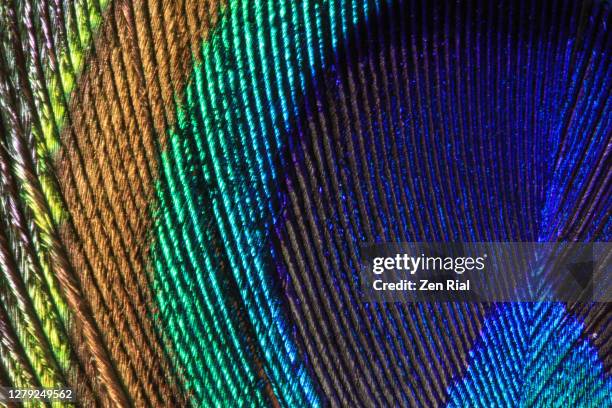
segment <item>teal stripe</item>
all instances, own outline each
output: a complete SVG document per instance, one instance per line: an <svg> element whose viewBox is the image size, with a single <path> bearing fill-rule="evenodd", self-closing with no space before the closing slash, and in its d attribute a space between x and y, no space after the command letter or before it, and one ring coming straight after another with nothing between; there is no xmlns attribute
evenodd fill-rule
<svg viewBox="0 0 612 408"><path fill-rule="evenodd" d="M203 44L201 62L195 67L183 99L184 107L178 114L179 120L174 131L169 132L169 147L161 158L163 176L158 186L157 238L153 250L157 299L169 342L176 351L176 365L181 367L186 389L193 391L193 405L269 405L255 363L260 360L276 397L283 406L319 406L320 401L293 339L278 294L274 290L275 267L270 262L270 233L278 215L275 208L279 181L285 177L277 166L290 125L300 112L299 101L317 69L325 65L324 54L338 43L337 35L346 35L347 15L353 14L353 23L357 22L353 1L262 1L232 0L208 41ZM238 316L248 319L248 329L238 323ZM230 292L236 287L238 298Z"/></svg>

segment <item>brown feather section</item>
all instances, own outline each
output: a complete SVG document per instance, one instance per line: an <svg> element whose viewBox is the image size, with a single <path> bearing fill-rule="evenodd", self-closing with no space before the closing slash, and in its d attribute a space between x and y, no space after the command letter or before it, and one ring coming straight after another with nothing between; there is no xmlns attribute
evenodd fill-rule
<svg viewBox="0 0 612 408"><path fill-rule="evenodd" d="M70 105L70 120L62 135L62 148L56 162L58 181L70 218L61 228L61 237L67 248L70 261L78 273L84 293L122 383L136 406L185 406L170 358L171 350L164 350L152 317L155 312L150 286L150 273L147 262L150 243L147 235L151 228L151 211L154 207L154 184L158 177L156 158L165 145L167 131L176 121L176 95L182 94L198 49L218 17L220 2L195 0L168 2L151 0L143 2L120 1L110 5L79 82L73 93Z"/></svg>

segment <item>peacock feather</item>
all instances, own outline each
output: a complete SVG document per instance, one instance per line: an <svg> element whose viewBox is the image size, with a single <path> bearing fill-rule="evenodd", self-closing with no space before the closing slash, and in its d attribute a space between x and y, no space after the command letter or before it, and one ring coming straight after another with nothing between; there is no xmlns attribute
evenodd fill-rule
<svg viewBox="0 0 612 408"><path fill-rule="evenodd" d="M413 242L607 242L612 236L612 73L611 2L604 0L170 0L0 0L0 386L15 388L71 388L77 396L73 403L29 401L25 406L298 407L338 406L349 407L612 407L612 311L609 303L481 302L376 303L363 300L360 272L363 243Z"/></svg>

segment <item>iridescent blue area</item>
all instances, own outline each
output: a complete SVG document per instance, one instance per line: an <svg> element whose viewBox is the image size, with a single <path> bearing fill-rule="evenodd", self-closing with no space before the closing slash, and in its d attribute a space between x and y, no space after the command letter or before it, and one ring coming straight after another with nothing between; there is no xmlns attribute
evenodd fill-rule
<svg viewBox="0 0 612 408"><path fill-rule="evenodd" d="M610 7L601 2L525 3L520 2L435 4L416 2L384 2L374 6L368 18L347 31L325 66L316 72L304 98L302 115L289 136L284 194L285 219L277 225L278 269L288 283L286 292L293 322L300 322L297 333L308 355L319 362L314 369L326 397L336 404L409 405L438 405L449 401L448 389L465 375L491 392L487 406L508 403L503 394L529 383L536 407L552 395L547 382L556 384L554 398L576 401L577 389L558 387L558 376L568 375L563 355L571 349L570 366L588 358L584 374L576 374L573 385L585 378L601 379L588 384L586 406L599 406L604 372L596 349L578 337L589 335L560 304L489 306L457 304L401 305L364 304L359 285L360 245L366 242L435 241L543 241L608 239L610 202L608 165L610 136L610 42L606 25ZM495 354L499 338L508 343L506 366L491 359L486 371L470 374L469 367L480 364L468 353ZM479 343L488 326L495 323L495 339ZM554 346L558 338L567 340L566 351ZM514 400L509 406L529 406L529 401ZM470 401L458 395L459 405L470 406ZM546 397L535 396L540 389Z"/></svg>
<svg viewBox="0 0 612 408"><path fill-rule="evenodd" d="M477 344L470 352L469 366L463 377L449 388L449 407L594 407L609 406L612 393L612 379L604 371L596 350L590 342L579 337L584 329L582 324L567 314L561 304L530 305L526 304L505 304L496 309L486 321ZM528 323L521 322L523 316L528 316Z"/></svg>
<svg viewBox="0 0 612 408"><path fill-rule="evenodd" d="M269 402L262 388L269 385L281 405L298 406L330 403L336 406L437 406L453 400L466 405L476 384L483 387L488 402L508 402L525 382L548 392L547 381L557 384L568 368L589 361L579 378L593 378L591 391L597 396L602 369L592 348L580 338L584 329L558 305L495 306L468 304L377 305L361 302L359 285L360 243L392 241L523 241L569 239L590 240L609 237L609 161L610 43L607 28L609 6L600 1L500 2L356 1L245 2L230 1L219 26L206 44L185 95L185 107L170 137L170 151L162 157L163 175L158 191L161 204L154 255L162 317L177 329L171 340L176 343L195 401L214 403L235 398ZM502 344L508 344L504 359L482 359ZM554 347L556 337L567 340L567 354ZM183 334L205 339L194 344L184 344ZM497 379L486 362L499 361ZM571 401L579 390L560 388ZM202 296L188 297L195 286Z"/></svg>

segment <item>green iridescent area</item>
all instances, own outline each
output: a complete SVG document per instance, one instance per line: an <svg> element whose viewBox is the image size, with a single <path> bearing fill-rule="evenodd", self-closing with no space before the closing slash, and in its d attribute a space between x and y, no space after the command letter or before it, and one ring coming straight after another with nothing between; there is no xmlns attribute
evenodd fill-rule
<svg viewBox="0 0 612 408"><path fill-rule="evenodd" d="M154 216L157 222L153 254L155 262L155 289L166 334L188 391L193 391L195 404L240 401L261 405L263 399L256 364L263 360L265 375L280 403L289 406L319 405L314 389L297 352L271 281L276 274L270 262L269 234L277 216L273 203L279 178L276 161L283 146L283 134L290 130L291 117L298 113L300 93L308 82L312 67L324 65L325 49L333 48L343 32L367 12L368 2L358 10L355 2L232 1L224 10L219 24L202 48L201 63L196 65L179 111L177 129L169 133L169 148L162 155L163 177L157 187L159 206ZM254 353L244 353L250 346L241 335L235 312L236 307L245 310L257 345ZM236 285L239 295L238 305L227 294L227 279Z"/></svg>

